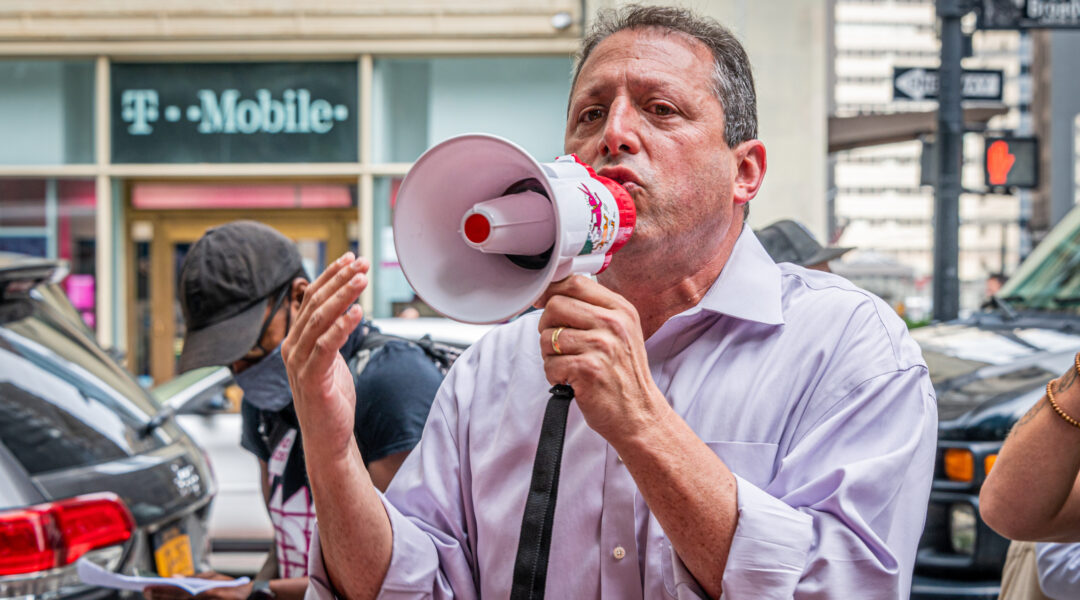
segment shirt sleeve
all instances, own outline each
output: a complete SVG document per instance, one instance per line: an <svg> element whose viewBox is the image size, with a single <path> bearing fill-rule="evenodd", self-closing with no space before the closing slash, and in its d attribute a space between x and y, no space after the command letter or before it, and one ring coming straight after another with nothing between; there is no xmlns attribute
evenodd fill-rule
<svg viewBox="0 0 1080 600"><path fill-rule="evenodd" d="M775 476L762 488L736 475L738 520L721 585L725 600L758 599L827 598L836 590L872 590L875 598L907 599L918 541L924 523L933 470L937 426L935 398L925 367L921 365L866 380L816 419L777 461ZM676 555L676 583L681 593L698 588Z"/></svg>
<svg viewBox="0 0 1080 600"><path fill-rule="evenodd" d="M442 380L442 375L430 358L417 345L401 341L390 341L373 352L365 367L356 379L357 409L355 433L365 463L370 463L399 452L411 450L420 439L433 400Z"/></svg>
<svg viewBox="0 0 1080 600"><path fill-rule="evenodd" d="M240 443L242 447L248 450L258 458L264 462L269 462L271 452L264 442L263 436L259 433L260 421L260 409L246 402L241 402L241 422L242 426Z"/></svg>
<svg viewBox="0 0 1080 600"><path fill-rule="evenodd" d="M1066 600L1076 598L1080 587L1080 544L1048 543L1037 543L1036 548L1036 561L1038 569L1039 583L1044 594L1054 600Z"/></svg>
<svg viewBox="0 0 1080 600"><path fill-rule="evenodd" d="M471 376L455 376L465 370L462 364L469 357L467 352L457 362L438 392L421 440L400 468L385 495L379 493L391 523L393 540L391 562L378 598L390 600L424 598L443 600L454 598L473 600L477 598L475 563L471 542L476 533L470 496L469 461L458 442L467 430L467 426L455 398L470 398L472 393ZM328 600L335 595L330 586L316 536L312 542L309 558L310 581L307 598Z"/></svg>

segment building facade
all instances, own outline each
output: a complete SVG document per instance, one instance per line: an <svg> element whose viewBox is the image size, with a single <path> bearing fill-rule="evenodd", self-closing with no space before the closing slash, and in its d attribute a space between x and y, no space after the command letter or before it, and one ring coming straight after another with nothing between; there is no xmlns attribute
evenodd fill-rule
<svg viewBox="0 0 1080 600"><path fill-rule="evenodd" d="M906 293L894 287L890 302L928 307L933 263L934 192L921 166L923 144L917 140L842 151L834 156L835 241L871 254L873 263L886 259L915 271ZM893 100L894 67L938 67L940 54L934 0L836 0L835 11L835 114L842 116L869 115L936 110L936 101ZM982 135L973 132L965 136L962 181L964 192L960 197L959 270L962 309L975 309L983 299L986 278L993 273L1011 273L1023 253L1023 224L1030 209L1028 194L985 194ZM973 55L964 59L963 68L1004 70L1003 100L1009 112L989 121L988 130L1031 135L1031 46L1028 37L1009 31L977 31L972 40ZM859 253L852 253L845 259L859 263ZM973 17L964 28L974 30Z"/></svg>
<svg viewBox="0 0 1080 600"><path fill-rule="evenodd" d="M67 259L74 275L65 281L67 291L104 343L126 349L133 370L161 381L173 375L182 327L175 299L176 271L189 245L210 226L241 217L269 223L299 242L310 273L349 248L373 257L375 283L362 301L371 315L386 316L413 296L395 264L390 220L395 189L412 161L431 144L457 133L483 130L516 140L537 157L560 154L572 53L581 34L583 5L573 0L453 2L414 0L359 2L256 2L174 1L147 3L92 0L0 3L0 126L5 142L0 149L0 249Z"/></svg>
<svg viewBox="0 0 1080 600"><path fill-rule="evenodd" d="M389 317L415 298L396 262L390 224L397 187L414 160L429 146L457 133L488 132L509 138L543 161L561 154L572 58L589 15L622 0L455 1L447 0L274 0L166 0L151 3L114 0L0 0L0 184L0 250L68 260L72 272L63 285L102 343L125 351L132 371L159 382L174 375L183 327L176 299L176 272L190 244L209 227L240 217L266 222L298 241L311 274L349 248L373 259L372 285L361 299L368 316ZM752 213L758 224L793 215L823 233L824 213L828 11L818 0L784 0L782 13L748 0L694 3L693 8L725 22L745 41L757 74L761 135L770 149L771 172Z"/></svg>

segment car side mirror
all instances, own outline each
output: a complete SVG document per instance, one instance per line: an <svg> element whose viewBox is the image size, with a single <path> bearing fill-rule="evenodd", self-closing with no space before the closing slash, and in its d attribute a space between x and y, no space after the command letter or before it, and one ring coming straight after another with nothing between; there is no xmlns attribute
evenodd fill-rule
<svg viewBox="0 0 1080 600"><path fill-rule="evenodd" d="M144 429L144 435L148 434L174 415L181 414L200 414L207 415L225 412L237 412L242 395L229 368L216 366L192 370L152 389L151 393L160 407L158 413L149 421Z"/></svg>

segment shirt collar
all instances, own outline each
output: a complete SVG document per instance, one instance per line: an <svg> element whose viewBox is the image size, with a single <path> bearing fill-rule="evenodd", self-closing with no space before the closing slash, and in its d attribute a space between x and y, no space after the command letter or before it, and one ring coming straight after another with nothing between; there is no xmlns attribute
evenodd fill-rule
<svg viewBox="0 0 1080 600"><path fill-rule="evenodd" d="M739 319L773 325L784 324L781 296L781 272L749 227L744 226L722 271L696 308L724 314Z"/></svg>

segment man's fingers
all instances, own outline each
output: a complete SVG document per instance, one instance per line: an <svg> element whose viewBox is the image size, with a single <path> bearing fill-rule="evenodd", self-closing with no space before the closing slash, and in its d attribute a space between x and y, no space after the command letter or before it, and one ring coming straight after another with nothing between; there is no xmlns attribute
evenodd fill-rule
<svg viewBox="0 0 1080 600"><path fill-rule="evenodd" d="M324 334L315 341L306 366L316 373L324 373L329 371L339 351L351 333L358 325L362 318L362 309L357 305L352 305L347 312L336 319Z"/></svg>
<svg viewBox="0 0 1080 600"><path fill-rule="evenodd" d="M562 326L558 327L542 329L540 333L541 356L547 357L579 354L587 349L583 343L585 331L578 329Z"/></svg>
<svg viewBox="0 0 1080 600"><path fill-rule="evenodd" d="M564 296L556 296L548 300L547 305L538 322L538 330L550 329L561 326L584 330L591 329L601 326L605 317L610 311L587 303L581 300Z"/></svg>
<svg viewBox="0 0 1080 600"><path fill-rule="evenodd" d="M608 356L620 346L620 342L607 333L594 330L585 330L568 327L555 327L541 330L540 335L541 354L545 360L562 356L578 356L594 351Z"/></svg>
<svg viewBox="0 0 1080 600"><path fill-rule="evenodd" d="M553 385L563 383L573 386L583 381L595 381L605 369L603 360L594 353L581 355L547 356L544 361L544 369L547 380Z"/></svg>
<svg viewBox="0 0 1080 600"><path fill-rule="evenodd" d="M332 327L339 318L359 296L367 284L367 277L365 273L353 273L352 278L344 282L341 286L336 288L333 294L325 298L319 304L315 304L305 320L297 319L298 336L295 345L290 351L290 355L295 354L301 357L306 356L315 349L316 342Z"/></svg>
<svg viewBox="0 0 1080 600"><path fill-rule="evenodd" d="M329 268L318 278L317 282L309 286L304 298L297 320L298 325L303 326L313 312L323 305L336 291L349 284L357 274L367 273L371 263L365 258L361 257L349 260L339 267L336 260L333 266L337 267L331 276ZM350 258L352 253L347 253L344 258Z"/></svg>
<svg viewBox="0 0 1080 600"><path fill-rule="evenodd" d="M340 256L321 273L311 284L316 287L331 278L344 267L354 261L356 256L350 251Z"/></svg>
<svg viewBox="0 0 1080 600"><path fill-rule="evenodd" d="M325 270L309 284L296 321L300 322L305 319L310 312L310 307L315 305L312 299L318 290L322 289L331 279L338 275L350 265L356 259L352 252L347 252L325 268Z"/></svg>

